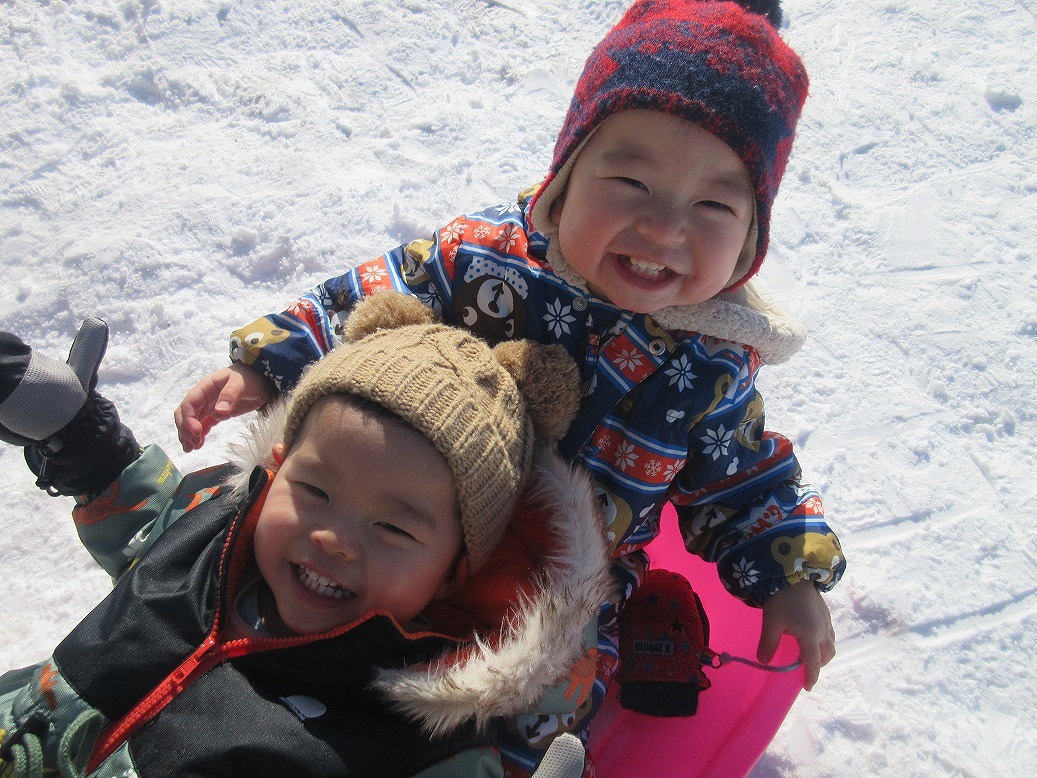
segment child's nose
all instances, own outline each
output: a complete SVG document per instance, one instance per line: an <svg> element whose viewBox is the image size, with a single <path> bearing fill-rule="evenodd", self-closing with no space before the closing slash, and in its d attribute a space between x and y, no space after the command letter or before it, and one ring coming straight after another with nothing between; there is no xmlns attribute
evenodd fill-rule
<svg viewBox="0 0 1037 778"><path fill-rule="evenodd" d="M637 222L637 229L645 237L660 245L679 245L685 241L687 232L687 223L684 215L675 209L661 208L655 208L646 211L641 214Z"/></svg>
<svg viewBox="0 0 1037 778"><path fill-rule="evenodd" d="M346 527L337 525L332 527L324 527L312 530L311 535L311 540L329 555L336 556L351 562L359 561L360 555L360 545L357 538Z"/></svg>

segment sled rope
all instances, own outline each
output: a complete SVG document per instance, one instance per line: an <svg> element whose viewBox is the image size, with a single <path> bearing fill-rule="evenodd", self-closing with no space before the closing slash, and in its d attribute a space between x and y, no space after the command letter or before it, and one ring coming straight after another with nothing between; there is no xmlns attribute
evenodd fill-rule
<svg viewBox="0 0 1037 778"><path fill-rule="evenodd" d="M731 663L740 663L758 669L770 672L781 673L789 672L799 668L802 664L801 660L797 660L790 664L778 666L770 665L762 663L742 657L732 655L726 652L722 652L714 655L714 659L710 666L715 668L719 668Z"/></svg>

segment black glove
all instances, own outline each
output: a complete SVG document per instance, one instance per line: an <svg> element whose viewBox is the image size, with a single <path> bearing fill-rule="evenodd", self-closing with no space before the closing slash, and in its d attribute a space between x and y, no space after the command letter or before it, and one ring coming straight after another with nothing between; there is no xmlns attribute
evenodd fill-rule
<svg viewBox="0 0 1037 778"><path fill-rule="evenodd" d="M73 343L67 362L62 363L38 353L12 334L0 332L0 439L24 447L26 463L37 477L37 486L55 495L95 495L104 490L139 454L139 447L130 430L121 424L114 405L96 392L97 369L107 347L108 326L98 318L84 321Z"/></svg>

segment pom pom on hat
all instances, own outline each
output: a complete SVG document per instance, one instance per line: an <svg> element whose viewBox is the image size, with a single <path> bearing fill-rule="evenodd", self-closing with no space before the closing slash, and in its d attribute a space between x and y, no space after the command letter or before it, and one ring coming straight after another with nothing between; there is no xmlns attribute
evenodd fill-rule
<svg viewBox="0 0 1037 778"><path fill-rule="evenodd" d="M776 29L780 28L782 21L782 12L779 0L734 0L740 5L747 10L765 17L771 22L772 26Z"/></svg>
<svg viewBox="0 0 1037 778"><path fill-rule="evenodd" d="M550 440L557 440L563 437L578 409L579 401L578 385L579 375L575 364L566 350L560 345L545 346L528 341L506 341L494 347L493 351L503 368L510 373L524 396L528 413L533 423L536 436Z"/></svg>
<svg viewBox="0 0 1037 778"><path fill-rule="evenodd" d="M409 295L392 293L387 295L378 295L378 302L374 305L360 304L351 312L344 325L342 338L346 342L355 342L379 330L387 330L409 325L424 325L437 323L439 319L433 310L420 302L417 298Z"/></svg>
<svg viewBox="0 0 1037 778"><path fill-rule="evenodd" d="M579 403L579 377L576 365L562 348L523 341L505 342L493 348L466 330L439 323L434 312L412 296L385 290L358 304L344 326L345 342L307 370L290 397L283 436L289 449L310 407L321 398L335 393L363 397L395 413L428 438L445 457L453 474L458 493L463 533L471 572L479 568L498 543L511 516L512 509L531 472L534 439L559 439L571 423Z"/></svg>
<svg viewBox="0 0 1037 778"><path fill-rule="evenodd" d="M731 147L748 170L755 198L755 234L751 234L726 289L738 289L758 271L768 248L771 208L791 150L795 128L808 92L808 77L800 59L776 32L782 13L777 0L636 0L592 52L586 63L555 146L551 170L529 205L534 228L551 238L550 206L564 191L571 167L583 144L608 117L625 110L642 109L655 110L696 123Z"/></svg>

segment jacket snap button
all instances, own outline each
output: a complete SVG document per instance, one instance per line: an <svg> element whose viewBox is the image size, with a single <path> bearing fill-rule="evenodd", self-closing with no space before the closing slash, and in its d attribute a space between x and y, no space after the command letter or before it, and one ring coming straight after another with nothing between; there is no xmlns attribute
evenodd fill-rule
<svg viewBox="0 0 1037 778"><path fill-rule="evenodd" d="M653 339L649 345L649 350L652 355L658 356L664 353L666 349L664 341L660 339Z"/></svg>
<svg viewBox="0 0 1037 778"><path fill-rule="evenodd" d="M588 304L585 298L580 297L576 297L572 302L573 308L577 311L582 311L586 309Z"/></svg>

